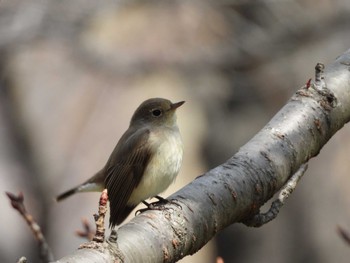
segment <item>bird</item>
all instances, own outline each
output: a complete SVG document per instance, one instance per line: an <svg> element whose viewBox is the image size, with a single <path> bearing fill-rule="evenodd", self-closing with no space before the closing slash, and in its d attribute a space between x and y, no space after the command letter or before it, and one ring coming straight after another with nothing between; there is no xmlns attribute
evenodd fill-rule
<svg viewBox="0 0 350 263"><path fill-rule="evenodd" d="M100 191L107 189L110 206L110 212L109 227L112 228L122 223L137 205L142 202L146 204L145 200L154 197L161 199L158 195L167 189L176 178L179 172L182 163L183 155L183 144L177 123L176 109L185 103L185 101L174 103L167 99L161 98L151 98L141 103L132 116L128 129L124 133L119 140L103 168L90 178L81 184L57 196L55 200L60 201L76 193L95 191Z"/></svg>

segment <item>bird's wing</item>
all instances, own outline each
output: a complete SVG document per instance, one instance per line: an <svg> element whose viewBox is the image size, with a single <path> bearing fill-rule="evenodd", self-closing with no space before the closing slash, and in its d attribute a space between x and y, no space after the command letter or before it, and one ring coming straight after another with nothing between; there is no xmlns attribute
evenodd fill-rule
<svg viewBox="0 0 350 263"><path fill-rule="evenodd" d="M105 168L107 175L105 180L105 184L108 191L108 195L110 203L110 226L114 226L121 223L128 215L134 207L126 204L131 195L133 190L139 183L150 158L152 151L147 142L149 138L150 133L149 129L140 129L136 131L128 130L120 140L107 163Z"/></svg>

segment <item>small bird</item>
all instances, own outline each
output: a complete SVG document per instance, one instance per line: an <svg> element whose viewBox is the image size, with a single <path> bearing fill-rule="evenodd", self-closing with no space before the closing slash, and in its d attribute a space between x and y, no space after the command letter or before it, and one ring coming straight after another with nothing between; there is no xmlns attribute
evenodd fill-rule
<svg viewBox="0 0 350 263"><path fill-rule="evenodd" d="M138 204L149 198L155 197L160 193L166 190L175 179L181 167L183 154L183 145L177 122L175 110L185 103L182 101L174 103L166 99L158 98L153 98L145 101L137 108L131 119L129 127L120 139L110 156L106 164L102 169L89 179L83 183L57 196L56 200L60 201L78 192L101 191L107 188L110 205L110 215L109 226L113 228L123 222L125 219Z"/></svg>

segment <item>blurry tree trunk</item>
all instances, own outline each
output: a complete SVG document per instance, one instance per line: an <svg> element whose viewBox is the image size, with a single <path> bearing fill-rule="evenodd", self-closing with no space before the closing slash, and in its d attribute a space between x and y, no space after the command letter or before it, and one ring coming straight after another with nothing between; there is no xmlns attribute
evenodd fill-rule
<svg viewBox="0 0 350 263"><path fill-rule="evenodd" d="M116 262L117 255L121 253L125 256L125 262L174 262L201 249L217 232L234 223L246 221L259 212L259 208L275 194L301 166L311 158L317 155L330 138L350 120L350 49L325 69L325 83L321 78L307 84L299 90L295 94L289 101L273 118L270 122L232 157L228 161L204 174L168 198L178 204L168 203L163 211L147 211L136 217L130 222L118 229L118 250L113 242L106 242L103 250L85 249L78 250L74 253L63 258L56 262Z"/></svg>

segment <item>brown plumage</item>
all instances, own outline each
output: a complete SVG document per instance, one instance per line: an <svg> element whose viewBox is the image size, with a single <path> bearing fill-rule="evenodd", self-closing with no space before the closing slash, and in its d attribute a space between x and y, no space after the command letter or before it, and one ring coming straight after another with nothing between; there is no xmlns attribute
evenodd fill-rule
<svg viewBox="0 0 350 263"><path fill-rule="evenodd" d="M142 103L135 112L131 120L129 128L122 136L114 149L105 166L96 174L91 178L82 184L65 192L57 197L58 201L62 200L71 195L78 192L91 191L100 191L107 187L110 204L110 227L121 224L135 207L143 200L154 196L165 190L175 178L179 170L182 159L182 143L176 122L175 110L185 102L173 103L165 99L156 98L150 99Z"/></svg>

